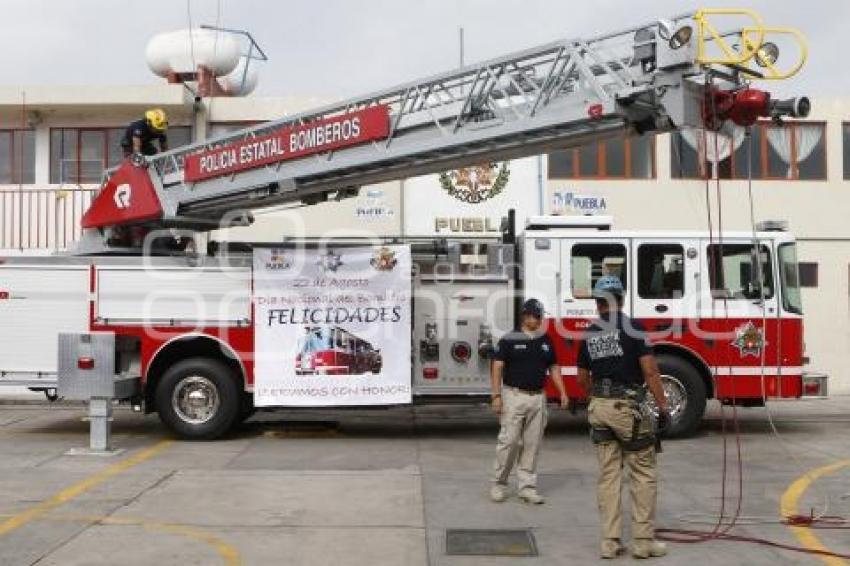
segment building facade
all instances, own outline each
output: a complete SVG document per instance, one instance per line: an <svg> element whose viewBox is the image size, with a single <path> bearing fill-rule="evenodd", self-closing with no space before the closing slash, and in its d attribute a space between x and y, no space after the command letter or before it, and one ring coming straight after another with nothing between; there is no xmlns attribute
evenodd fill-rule
<svg viewBox="0 0 850 566"><path fill-rule="evenodd" d="M844 369L850 359L850 230L845 220L850 199L850 99L814 99L812 116L803 122L757 124L748 137L742 130L723 136L697 132L610 140L504 163L483 163L475 167L362 188L358 197L306 207L259 211L254 226L220 232L214 237L252 241L277 241L288 237L342 235L412 236L439 235L487 236L497 234L501 220L509 208L517 209L519 218L540 214L612 214L618 229L750 230L751 220L784 219L798 239L806 323L806 345L812 368L829 372L833 392L850 392L850 377ZM122 159L119 141L126 125L151 107L162 107L170 115L170 143L173 147L299 112L330 101L311 98L209 98L199 101L182 85L164 84L156 86L99 88L67 87L0 88L0 253L48 253L68 247L79 235L79 219L95 192L104 171Z"/></svg>

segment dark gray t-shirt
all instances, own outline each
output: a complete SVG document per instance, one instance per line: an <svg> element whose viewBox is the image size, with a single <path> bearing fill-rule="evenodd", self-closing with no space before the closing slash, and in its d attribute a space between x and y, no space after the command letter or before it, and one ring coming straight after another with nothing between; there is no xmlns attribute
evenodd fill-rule
<svg viewBox="0 0 850 566"><path fill-rule="evenodd" d="M586 332L579 350L578 367L589 371L594 380L609 379L613 382L628 385L642 385L644 381L639 361L640 357L653 353L644 329L639 322L633 321L623 313L617 312L613 318L601 318L593 323Z"/></svg>

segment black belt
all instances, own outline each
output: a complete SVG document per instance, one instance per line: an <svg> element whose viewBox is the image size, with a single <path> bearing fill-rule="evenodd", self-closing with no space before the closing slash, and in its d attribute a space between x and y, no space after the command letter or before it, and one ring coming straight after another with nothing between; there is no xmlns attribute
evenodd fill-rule
<svg viewBox="0 0 850 566"><path fill-rule="evenodd" d="M618 393L609 392L607 393L592 392L591 396L595 398L607 399L622 400L636 400L640 393L636 390L633 391Z"/></svg>
<svg viewBox="0 0 850 566"><path fill-rule="evenodd" d="M646 391L641 387L633 384L628 384L606 378L593 380L591 393L592 397L612 399L617 399L640 400Z"/></svg>
<svg viewBox="0 0 850 566"><path fill-rule="evenodd" d="M508 384L504 384L505 387L509 388L518 392L530 395L535 395L543 393L543 389L529 389L515 386Z"/></svg>

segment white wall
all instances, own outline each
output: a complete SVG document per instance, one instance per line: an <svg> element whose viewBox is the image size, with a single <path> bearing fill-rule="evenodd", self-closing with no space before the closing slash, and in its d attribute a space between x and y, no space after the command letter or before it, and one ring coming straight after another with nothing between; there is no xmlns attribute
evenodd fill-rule
<svg viewBox="0 0 850 566"><path fill-rule="evenodd" d="M455 197L442 187L438 175L428 175L407 179L404 183L404 235L415 236L445 235L485 236L498 235L501 220L512 207L517 211L517 227L523 226L526 217L541 214L541 187L538 167L542 161L535 157L508 161L509 178L503 190L490 198L477 203L468 203ZM496 167L501 167L501 161Z"/></svg>
<svg viewBox="0 0 850 566"><path fill-rule="evenodd" d="M400 182L393 182L361 188L359 196L337 202L328 202L312 206L255 212L255 221L251 227L215 231L212 239L235 241L280 241L284 238L349 236L366 237L396 236L401 234L401 223Z"/></svg>
<svg viewBox="0 0 850 566"><path fill-rule="evenodd" d="M802 288L804 315L804 337L807 356L811 359L810 367L814 370L828 371L830 378L831 393L850 393L850 347L850 289L847 282L850 277L850 241L829 241L805 240L798 243L798 261L818 262L818 288Z"/></svg>

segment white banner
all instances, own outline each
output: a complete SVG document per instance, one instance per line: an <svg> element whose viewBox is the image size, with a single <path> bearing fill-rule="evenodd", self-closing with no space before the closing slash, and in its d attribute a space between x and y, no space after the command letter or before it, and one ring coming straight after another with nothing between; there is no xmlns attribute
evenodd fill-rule
<svg viewBox="0 0 850 566"><path fill-rule="evenodd" d="M324 406L402 404L411 402L411 259L409 246L332 247L316 250L254 249L255 406Z"/></svg>

